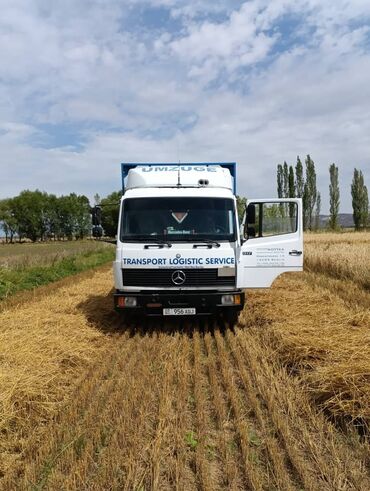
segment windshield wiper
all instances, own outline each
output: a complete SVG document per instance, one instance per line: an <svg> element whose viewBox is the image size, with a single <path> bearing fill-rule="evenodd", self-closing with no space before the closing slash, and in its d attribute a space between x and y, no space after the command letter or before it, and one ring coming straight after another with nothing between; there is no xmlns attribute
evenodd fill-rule
<svg viewBox="0 0 370 491"><path fill-rule="evenodd" d="M199 244L195 244L194 243L193 248L204 247L206 247L210 249L214 246L217 248L221 247L220 246L220 243L214 240L203 239L199 239L200 243Z"/></svg>
<svg viewBox="0 0 370 491"><path fill-rule="evenodd" d="M171 246L173 245L169 242L159 239L154 239L145 239L145 241L149 241L154 243L152 244L146 244L144 247L144 249L148 249L153 247L157 247L162 248L165 246L166 246L169 248L173 247Z"/></svg>

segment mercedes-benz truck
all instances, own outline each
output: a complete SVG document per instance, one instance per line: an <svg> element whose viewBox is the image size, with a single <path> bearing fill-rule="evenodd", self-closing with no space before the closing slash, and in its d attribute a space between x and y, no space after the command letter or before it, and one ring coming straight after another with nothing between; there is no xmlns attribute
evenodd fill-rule
<svg viewBox="0 0 370 491"><path fill-rule="evenodd" d="M275 278L284 272L301 271L303 264L302 204L300 199L248 199L243 217L238 217L236 193L236 163L125 163L121 164L123 193L120 208L117 238L116 257L113 265L115 286L114 303L116 310L142 313L148 316L171 316L220 314L227 320L234 323L245 302L245 289L270 287Z"/></svg>

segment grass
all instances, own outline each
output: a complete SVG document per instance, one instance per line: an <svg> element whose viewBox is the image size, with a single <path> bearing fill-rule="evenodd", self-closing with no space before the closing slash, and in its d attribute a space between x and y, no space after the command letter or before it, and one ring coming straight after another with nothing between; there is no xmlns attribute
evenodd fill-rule
<svg viewBox="0 0 370 491"><path fill-rule="evenodd" d="M91 252L96 252L101 250L105 247L111 247L106 243L101 241L91 240L83 240L79 241L63 241L32 243L28 242L20 244L19 243L11 244L0 243L0 268L13 270L29 268L35 266L47 266L52 265L62 259L76 255Z"/></svg>
<svg viewBox="0 0 370 491"><path fill-rule="evenodd" d="M80 242L41 244L23 244L0 246L0 300L8 297L19 291L32 289L38 287L103 264L113 259L114 255L113 247L103 242L84 241Z"/></svg>

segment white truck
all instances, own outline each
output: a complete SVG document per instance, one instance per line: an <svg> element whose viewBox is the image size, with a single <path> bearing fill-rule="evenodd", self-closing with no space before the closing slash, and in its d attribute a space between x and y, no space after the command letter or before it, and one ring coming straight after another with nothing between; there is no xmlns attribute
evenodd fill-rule
<svg viewBox="0 0 370 491"><path fill-rule="evenodd" d="M236 322L239 311L243 308L245 297L244 288L269 288L275 278L284 272L301 271L303 266L302 204L300 199L262 199L248 200L243 220L239 226L235 188L236 182L236 163L149 163L145 164L123 163L122 168L123 195L121 199L117 237L116 257L113 264L115 285L114 304L116 310L142 313L148 316L171 316L220 314L231 323Z"/></svg>

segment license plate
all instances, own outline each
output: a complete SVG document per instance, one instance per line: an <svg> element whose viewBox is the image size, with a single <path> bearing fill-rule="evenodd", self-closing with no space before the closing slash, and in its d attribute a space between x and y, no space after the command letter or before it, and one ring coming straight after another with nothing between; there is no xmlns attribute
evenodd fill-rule
<svg viewBox="0 0 370 491"><path fill-rule="evenodd" d="M194 308L164 308L163 311L163 315L195 315L196 313L196 309Z"/></svg>

